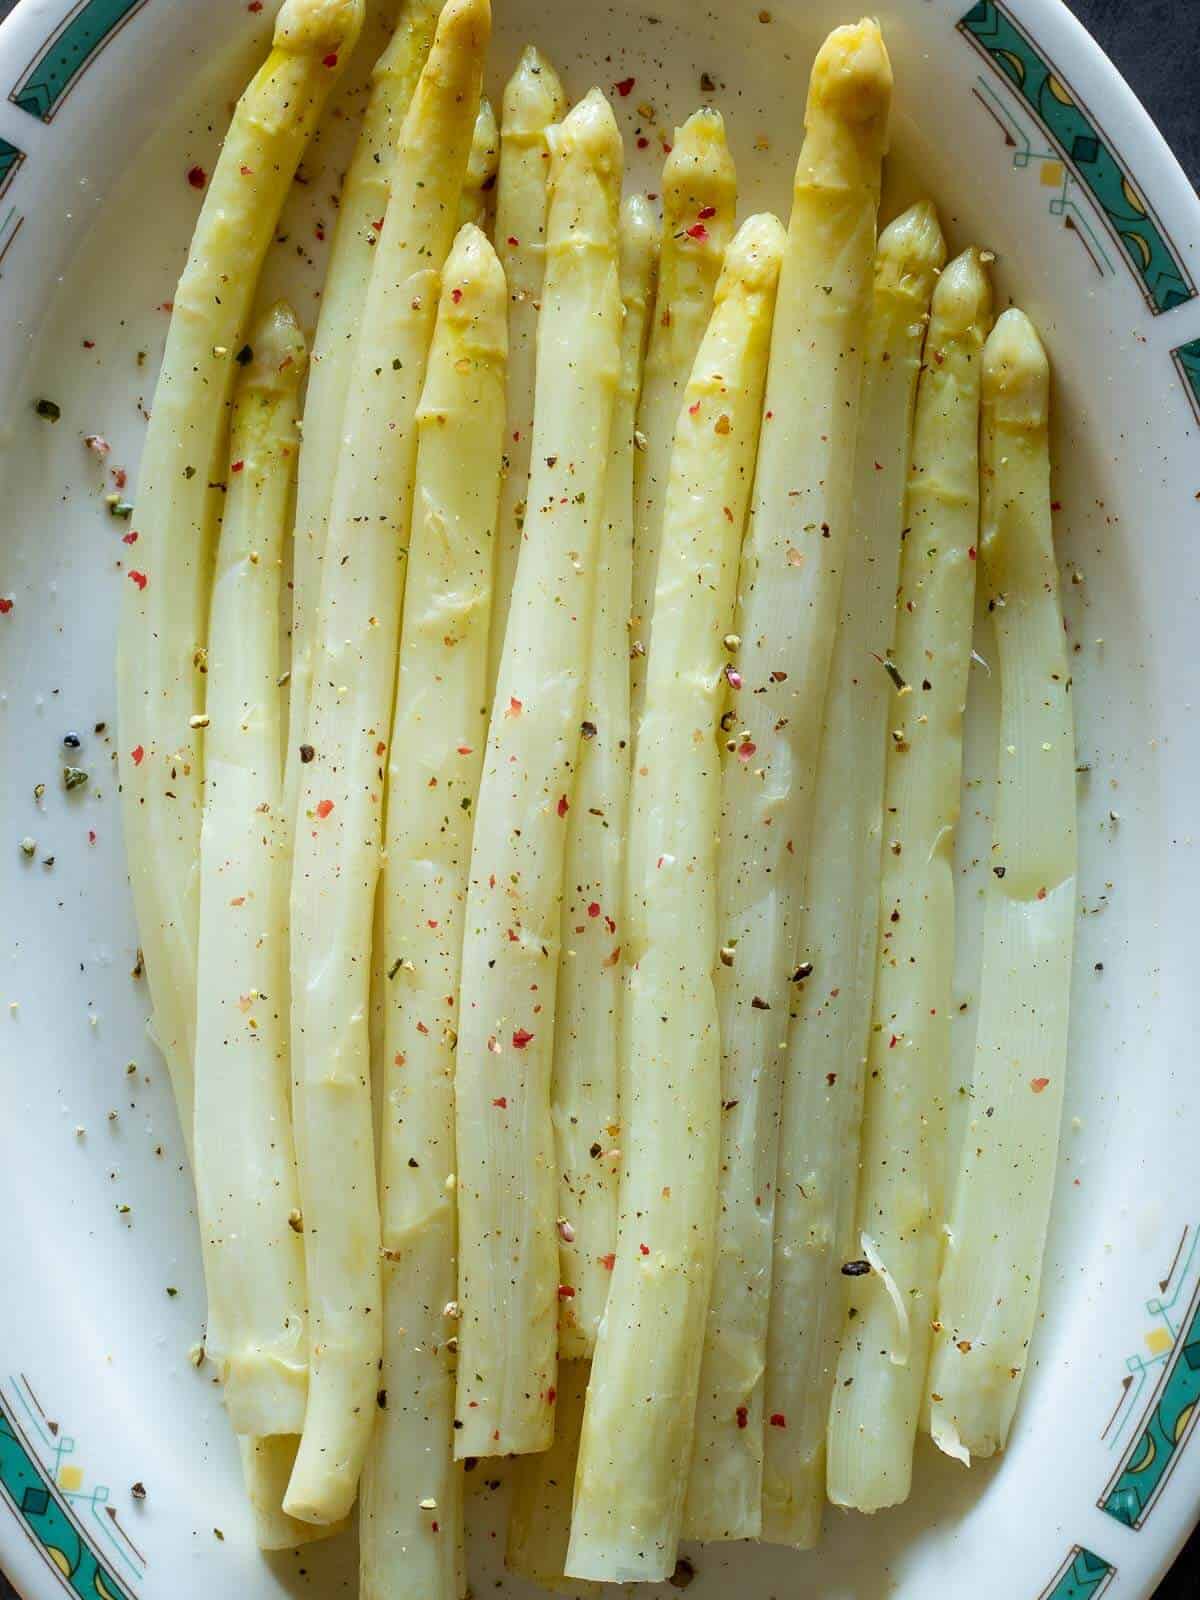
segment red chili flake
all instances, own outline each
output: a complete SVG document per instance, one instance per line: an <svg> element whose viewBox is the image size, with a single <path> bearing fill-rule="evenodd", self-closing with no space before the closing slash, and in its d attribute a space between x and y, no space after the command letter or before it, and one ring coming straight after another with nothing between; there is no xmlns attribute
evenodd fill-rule
<svg viewBox="0 0 1200 1600"><path fill-rule="evenodd" d="M709 205L704 207L698 212L698 216L701 221L706 221L712 219L716 214L716 206Z"/></svg>
<svg viewBox="0 0 1200 1600"><path fill-rule="evenodd" d="M647 149L650 141L646 136L642 135L637 137L636 144L638 149Z"/></svg>
<svg viewBox="0 0 1200 1600"><path fill-rule="evenodd" d="M241 473L244 469L244 459L239 459L231 464L231 472L236 473Z"/></svg>
<svg viewBox="0 0 1200 1600"><path fill-rule="evenodd" d="M397 1052L394 1057L394 1064L398 1067L403 1067L406 1063L406 1055L402 1052Z"/></svg>
<svg viewBox="0 0 1200 1600"><path fill-rule="evenodd" d="M146 575L136 570L130 570L128 575L131 581L143 592L147 586L148 580Z"/></svg>
<svg viewBox="0 0 1200 1600"><path fill-rule="evenodd" d="M507 1109L507 1097L501 1096L493 1099L492 1104L494 1108Z"/></svg>
<svg viewBox="0 0 1200 1600"><path fill-rule="evenodd" d="M748 1407L741 1405L736 1408L735 1416L738 1429L745 1429L748 1425Z"/></svg>
<svg viewBox="0 0 1200 1600"><path fill-rule="evenodd" d="M515 697L510 697L509 706L505 713L505 718L520 717L523 707L522 702Z"/></svg>
<svg viewBox="0 0 1200 1600"><path fill-rule="evenodd" d="M1048 1087L1050 1080L1045 1077L1038 1077L1031 1080L1031 1089L1036 1094L1040 1094Z"/></svg>
<svg viewBox="0 0 1200 1600"><path fill-rule="evenodd" d="M472 753L472 747L468 745L460 745L456 747L458 754L465 756Z"/></svg>
<svg viewBox="0 0 1200 1600"><path fill-rule="evenodd" d="M113 479L115 487L119 490L125 488L127 483L127 473L125 469L118 467L111 470L111 475Z"/></svg>
<svg viewBox="0 0 1200 1600"><path fill-rule="evenodd" d="M83 339L82 344L85 349L91 349L95 348L95 341L90 339Z"/></svg>
<svg viewBox="0 0 1200 1600"><path fill-rule="evenodd" d="M190 186L198 190L203 189L207 182L207 174L202 166L195 164L187 170L187 180Z"/></svg>
<svg viewBox="0 0 1200 1600"><path fill-rule="evenodd" d="M686 230L688 237L696 241L701 242L706 241L709 236L707 228L701 223L698 222Z"/></svg>
<svg viewBox="0 0 1200 1600"><path fill-rule="evenodd" d="M460 303L463 297L463 291L459 288L455 287L451 292L452 301L456 304Z"/></svg>
<svg viewBox="0 0 1200 1600"><path fill-rule="evenodd" d="M755 753L757 748L755 744L749 740L745 740L738 746L737 753L738 759L744 763L748 763Z"/></svg>
<svg viewBox="0 0 1200 1600"><path fill-rule="evenodd" d="M429 1031L427 1025L420 1021L417 1022L417 1031L424 1035L428 1035Z"/></svg>
<svg viewBox="0 0 1200 1600"><path fill-rule="evenodd" d="M568 1285L559 1285L557 1292L559 1300L567 1300L575 1297L576 1291L574 1288Z"/></svg>
<svg viewBox="0 0 1200 1600"><path fill-rule="evenodd" d="M326 236L323 223L317 223L314 230L315 236L319 242L324 242Z"/></svg>
<svg viewBox="0 0 1200 1600"><path fill-rule="evenodd" d="M430 929L436 929L439 925L437 919L427 919L427 924Z"/></svg>
<svg viewBox="0 0 1200 1600"><path fill-rule="evenodd" d="M694 416L698 415L701 408L700 402L697 401L689 407L689 415Z"/></svg>
<svg viewBox="0 0 1200 1600"><path fill-rule="evenodd" d="M557 1396L556 1387L550 1386L546 1392L546 1402L551 1405L555 1404Z"/></svg>
<svg viewBox="0 0 1200 1600"><path fill-rule="evenodd" d="M787 1428L785 1413L778 1412L770 1414L769 1422L770 1426L780 1428Z"/></svg>
<svg viewBox="0 0 1200 1600"><path fill-rule="evenodd" d="M519 942L519 934L511 927L506 930L509 942Z"/></svg>
<svg viewBox="0 0 1200 1600"><path fill-rule="evenodd" d="M519 246L519 241L515 236L509 235L506 242L509 246L514 248Z"/></svg>
<svg viewBox="0 0 1200 1600"><path fill-rule="evenodd" d="M639 1250L642 1256L649 1256L650 1252L650 1249L648 1245L644 1243L639 1243Z"/></svg>
<svg viewBox="0 0 1200 1600"><path fill-rule="evenodd" d="M894 1048L899 1041L897 1035L891 1034L889 1040L889 1049Z"/></svg>
<svg viewBox="0 0 1200 1600"><path fill-rule="evenodd" d="M240 175L247 176L252 174L253 169L246 164L242 164L239 169Z"/></svg>
<svg viewBox="0 0 1200 1600"><path fill-rule="evenodd" d="M229 903L232 908L239 908L244 906L246 897L244 895L231 898Z"/></svg>
<svg viewBox="0 0 1200 1600"><path fill-rule="evenodd" d="M600 915L601 908L598 902L592 901L587 908L589 917L595 918Z"/></svg>
<svg viewBox="0 0 1200 1600"><path fill-rule="evenodd" d="M88 838L89 844L93 845L96 843L97 837L95 830L88 830Z"/></svg>
<svg viewBox="0 0 1200 1600"><path fill-rule="evenodd" d="M739 671L731 665L727 664L724 669L724 674L731 688L735 690L740 690L743 684L743 680Z"/></svg>
<svg viewBox="0 0 1200 1600"><path fill-rule="evenodd" d="M144 748L140 743L131 751L131 758L135 766L140 766L144 758L145 754Z"/></svg>
<svg viewBox="0 0 1200 1600"><path fill-rule="evenodd" d="M1059 501L1051 501L1051 510L1055 512L1062 510L1062 503Z"/></svg>
<svg viewBox="0 0 1200 1600"><path fill-rule="evenodd" d="M334 808L334 802L329 799L323 799L316 805L316 814L319 818L324 819L328 817L332 812Z"/></svg>
<svg viewBox="0 0 1200 1600"><path fill-rule="evenodd" d="M440 1532L440 1525L438 1521L434 1520L431 1524L431 1530L434 1534Z"/></svg>
<svg viewBox="0 0 1200 1600"><path fill-rule="evenodd" d="M569 802L565 795L561 795L557 803L557 814L560 818L565 817L569 809Z"/></svg>
<svg viewBox="0 0 1200 1600"><path fill-rule="evenodd" d="M605 922L608 932L611 934L615 933L616 929L616 922L611 916L605 915Z"/></svg>
<svg viewBox="0 0 1200 1600"><path fill-rule="evenodd" d="M381 740L377 742L375 749L375 753L377 757L381 757L385 754L386 748L386 743Z"/></svg>
<svg viewBox="0 0 1200 1600"><path fill-rule="evenodd" d="M131 545L137 542L139 535L136 529L131 531L122 536L122 542L127 545Z"/></svg>
<svg viewBox="0 0 1200 1600"><path fill-rule="evenodd" d="M337 52L331 52L323 57L322 65L331 70L337 66L339 58Z"/></svg>
<svg viewBox="0 0 1200 1600"><path fill-rule="evenodd" d="M1041 902L1047 898L1047 889L1043 886L1038 889L1036 897Z"/></svg>
<svg viewBox="0 0 1200 1600"><path fill-rule="evenodd" d="M616 1257L614 1253L611 1252L599 1257L600 1263L604 1269L610 1272L614 1270Z"/></svg>
<svg viewBox="0 0 1200 1600"><path fill-rule="evenodd" d="M11 597L0 597L0 614L7 615L13 610L14 602Z"/></svg>
<svg viewBox="0 0 1200 1600"><path fill-rule="evenodd" d="M259 13L263 10L264 0L251 0L247 8L249 12L255 14Z"/></svg>
<svg viewBox="0 0 1200 1600"><path fill-rule="evenodd" d="M620 960L621 946L617 945L604 960L602 964L603 968L611 968L616 966Z"/></svg>
<svg viewBox="0 0 1200 1600"><path fill-rule="evenodd" d="M534 1036L533 1033L523 1028L519 1028L513 1031L512 1042L514 1048L521 1049L525 1048Z"/></svg>
<svg viewBox="0 0 1200 1600"><path fill-rule="evenodd" d="M174 307L172 299L160 303L157 309L161 311L169 314L173 312Z"/></svg>
<svg viewBox="0 0 1200 1600"><path fill-rule="evenodd" d="M618 93L623 97L628 97L635 85L636 79L632 77L617 82L614 86Z"/></svg>

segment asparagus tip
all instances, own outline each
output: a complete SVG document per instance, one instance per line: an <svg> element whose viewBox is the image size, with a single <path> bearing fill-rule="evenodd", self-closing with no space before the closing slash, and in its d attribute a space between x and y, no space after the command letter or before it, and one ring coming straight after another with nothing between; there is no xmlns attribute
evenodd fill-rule
<svg viewBox="0 0 1200 1600"><path fill-rule="evenodd" d="M847 122L865 124L876 121L885 122L889 111L893 84L892 69L880 28L873 19L865 18L859 22L836 28L824 41L813 64L810 82L808 111L810 115L818 107Z"/></svg>

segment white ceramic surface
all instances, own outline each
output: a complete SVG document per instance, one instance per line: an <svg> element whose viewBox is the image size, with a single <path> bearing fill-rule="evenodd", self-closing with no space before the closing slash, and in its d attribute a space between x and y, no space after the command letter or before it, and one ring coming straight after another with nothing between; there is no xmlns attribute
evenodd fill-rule
<svg viewBox="0 0 1200 1600"><path fill-rule="evenodd" d="M0 29L0 520L0 1194L4 1296L0 1327L0 1561L27 1600L68 1593L188 1600L353 1594L353 1552L322 1547L265 1561L253 1550L235 1457L210 1370L188 1362L205 1317L192 1198L164 1067L145 1035L145 987L130 976L136 948L115 793L113 643L126 524L108 513L106 466L135 471L172 291L199 198L185 176L193 162L210 169L231 101L263 46L270 16L235 0L26 0ZM913 1503L869 1522L832 1513L817 1555L738 1545L694 1551L696 1600L809 1596L832 1600L1087 1600L1147 1598L1200 1509L1200 1443L1185 1441L1200 1360L1200 1181L1194 956L1200 878L1191 831L1198 776L1193 734L1199 400L1172 353L1200 338L1200 204L1125 85L1058 0L1008 0L1009 12L1058 76L1031 104L986 47L987 17L956 29L970 0L888 0L879 8L899 82L889 211L927 184L958 244L975 238L995 249L1001 298L1017 297L1041 325L1055 362L1058 532L1075 660L1082 798L1082 890L1067 1119L1035 1361L1007 1458L967 1473L922 1445ZM743 209L786 206L808 64L824 31L853 13L835 0L742 0L498 1L491 76L497 89L531 33L555 58L574 93L637 79L615 102L629 137L632 180L655 190L660 136L699 102L701 72L713 75L742 176ZM335 117L309 159L269 272L268 293L286 287L311 328L331 203L352 125ZM964 839L959 1082L968 1070L978 953L968 925L986 843L988 675L977 666ZM1079 116L1090 122L1152 208L1160 240L1145 271L1109 229L1093 186L1104 152L1076 142ZM496 1593L504 1517L503 1473L484 1463L470 1476L474 1594ZM65 732L79 731L91 784L68 797L59 781ZM81 443L98 430L114 447L103 465ZM1165 300L1174 275L1179 305L1152 311L1148 282ZM34 413L39 397L61 405L55 425ZM1171 1437L1145 1436L1158 1407ZM361 70L342 101L360 105ZM504 1577L508 1596L534 1592Z"/></svg>

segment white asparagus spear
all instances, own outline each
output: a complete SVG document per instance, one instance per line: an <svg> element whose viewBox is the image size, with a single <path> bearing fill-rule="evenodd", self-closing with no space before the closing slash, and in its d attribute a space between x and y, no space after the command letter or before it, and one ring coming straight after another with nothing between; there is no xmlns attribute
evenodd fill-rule
<svg viewBox="0 0 1200 1600"><path fill-rule="evenodd" d="M238 353L246 338L259 272L298 162L361 27L365 0L286 0L276 20L272 52L238 102L209 186L177 291L143 454L128 541L130 556L119 627L117 677L123 823L134 902L153 1006L155 1034L168 1062L185 1142L191 1149L202 793L201 738L191 719L203 711L202 677L216 493L210 486L223 475L225 433Z"/></svg>
<svg viewBox="0 0 1200 1600"><path fill-rule="evenodd" d="M404 564L412 504L417 409L444 263L451 244L490 28L490 0L449 0L398 139L385 224L376 251L349 392L343 443L333 489L316 633L314 675L291 893L294 1106L310 1302L310 1376L305 1428L284 1510L303 1519L323 1523L348 1513L374 1422L381 1343L379 1216L375 1184L368 1041L371 933L382 833L383 763L392 705Z"/></svg>
<svg viewBox="0 0 1200 1600"><path fill-rule="evenodd" d="M232 423L227 502L220 536L209 626L204 816L202 824L194 1156L197 1202L208 1295L207 1353L221 1374L226 1408L236 1433L255 1435L300 1434L307 1392L306 1285L290 1102L287 939L288 837L283 807L278 622L284 548L298 451L298 396L308 357L292 308L278 304L262 319L252 334L253 355L238 386Z"/></svg>
<svg viewBox="0 0 1200 1600"><path fill-rule="evenodd" d="M979 251L971 247L947 266L935 290L915 417L893 666L903 683L891 699L874 1012L868 1060L853 1260L870 1269L845 1279L846 1319L829 1417L827 1487L832 1501L871 1512L906 1500L911 1484L913 1442L922 1398L940 1261L954 954L954 846L960 802L963 721L971 653L979 511L978 445L981 353L991 320L991 288Z"/></svg>
<svg viewBox="0 0 1200 1600"><path fill-rule="evenodd" d="M969 1127L951 1196L929 1381L931 1431L940 1448L965 1460L994 1454L1006 1444L1034 1334L1063 1103L1076 897L1077 848L1073 711L1052 531L1048 431L1050 367L1035 329L1024 313L1012 308L999 319L983 354L982 571L995 627L1001 702L994 838L985 912L982 980Z"/></svg>
<svg viewBox="0 0 1200 1600"><path fill-rule="evenodd" d="M761 1526L764 1374L770 1293L780 1094L803 879L814 800L826 685L840 609L841 581L853 512L854 463L862 362L871 303L877 205L892 83L890 64L876 23L866 21L831 33L813 64L775 325L754 503L742 564L730 737L736 748L723 773L718 934L725 954L717 974L723 1058L721 1183L717 1259L706 1333L686 1531L701 1538L757 1537Z"/></svg>
<svg viewBox="0 0 1200 1600"><path fill-rule="evenodd" d="M485 688L494 542L503 450L507 295L502 269L485 235L470 223L461 229L446 263L438 317L417 421L420 437L395 710L390 748L383 900L388 971L381 1168L384 1318L383 1396L364 1478L360 1521L361 1594L369 1600L455 1600L462 1591L462 1468L453 1460L454 1374L448 1343L457 1332L450 1308L456 1296L453 1071L463 924L475 803L486 735Z"/></svg>
<svg viewBox="0 0 1200 1600"><path fill-rule="evenodd" d="M458 1155L460 1348L456 1415L458 1456L520 1454L547 1448L553 1436L558 1286L557 1178L549 1107L567 818L574 794L614 398L618 377L621 310L618 269L618 214L623 149L611 107L597 89L576 106L552 136L546 275L538 340L537 394L530 500L478 802L465 936L455 1085Z"/></svg>
<svg viewBox="0 0 1200 1600"><path fill-rule="evenodd" d="M624 973L612 953L623 937L625 839L631 753L628 626L632 573L633 435L658 244L658 223L644 195L627 198L621 212L621 293L624 310L620 375L605 486L602 542L587 680L587 697L574 803L568 815L560 969L552 1086L552 1109L559 1180L560 1354L571 1359L590 1355L611 1278L605 1262L617 1245L617 1174L614 1163L592 1155L596 1143L607 1149L619 1140L620 999Z"/></svg>
<svg viewBox="0 0 1200 1600"><path fill-rule="evenodd" d="M745 223L729 247L711 318L683 396L666 499L646 695L631 789L626 910L628 1105L623 1107L620 1225L610 1293L597 1338L579 1456L567 1573L611 1582L662 1579L674 1570L682 1520L715 1234L720 1116L720 1056L713 972L716 948L716 860L722 774L717 724L726 695L724 640L733 619L740 545L752 486L784 229L775 217L757 216Z"/></svg>
<svg viewBox="0 0 1200 1600"><path fill-rule="evenodd" d="M635 525L630 668L633 721L636 728L642 705L663 517L679 405L711 313L715 287L735 224L737 204L736 173L720 112L704 107L692 114L678 131L662 172L664 216L659 274L638 417L639 452L635 459Z"/></svg>
<svg viewBox="0 0 1200 1600"><path fill-rule="evenodd" d="M549 163L548 129L565 115L567 104L556 70L534 45L525 49L503 95L495 242L508 282L509 303L506 473L502 493L496 560L494 614L489 643L489 699L497 677L524 523L533 425L536 335L545 264L545 233Z"/></svg>
<svg viewBox="0 0 1200 1600"><path fill-rule="evenodd" d="M460 203L459 216L460 226L469 222L483 230L488 230L494 189L496 184L500 151L500 134L491 102L484 95L481 99L473 134L471 150Z"/></svg>
<svg viewBox="0 0 1200 1600"><path fill-rule="evenodd" d="M876 256L873 304L866 345L850 552L827 697L810 848L796 990L784 1073L765 1393L762 1535L770 1541L808 1548L817 1542L825 1499L825 1434L843 1312L840 1270L853 1232L864 1071L874 991L889 679L883 664L890 657L916 389L932 288L946 252L934 207L927 201L910 208L881 232Z"/></svg>
<svg viewBox="0 0 1200 1600"><path fill-rule="evenodd" d="M581 1360L562 1360L559 1366L554 1441L547 1451L522 1457L515 1465L505 1562L508 1569L548 1590L578 1597L603 1594L602 1586L564 1576L579 1442L591 1363Z"/></svg>
<svg viewBox="0 0 1200 1600"><path fill-rule="evenodd" d="M243 1476L251 1509L257 1547L265 1551L291 1550L335 1536L345 1528L344 1521L321 1527L286 1516L282 1510L282 1502L292 1471L299 1440L295 1435L255 1438L239 1437Z"/></svg>
<svg viewBox="0 0 1200 1600"><path fill-rule="evenodd" d="M301 777L300 745L304 738L311 685L313 643L330 504L357 334L380 229L387 205L392 157L398 132L432 43L442 0L403 0L391 40L373 69L370 93L354 152L343 182L321 300L303 416L304 430L297 491L292 586L292 645L289 730L285 785L287 812L294 828Z"/></svg>

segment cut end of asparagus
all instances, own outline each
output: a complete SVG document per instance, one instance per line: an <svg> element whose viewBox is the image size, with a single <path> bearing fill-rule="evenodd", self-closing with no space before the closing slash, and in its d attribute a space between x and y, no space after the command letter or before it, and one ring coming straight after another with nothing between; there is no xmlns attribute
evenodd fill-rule
<svg viewBox="0 0 1200 1600"><path fill-rule="evenodd" d="M1018 308L1010 308L999 317L984 347L982 377L983 403L989 407L996 423L1009 428L1037 429L1046 426L1048 418L1050 373L1048 357L1036 329L1026 314Z"/></svg>
<svg viewBox="0 0 1200 1600"><path fill-rule="evenodd" d="M274 35L274 47L296 53L323 53L334 58L329 62L331 68L345 64L345 58L356 44L365 17L365 0L285 0L276 20Z"/></svg>
<svg viewBox="0 0 1200 1600"><path fill-rule="evenodd" d="M719 112L711 108L703 108L693 113L676 132L673 147L665 162L663 172L664 231L672 235L696 223L697 218L716 214L730 221L736 205L736 170L727 142L724 120ZM697 244L703 244L711 228L690 235Z"/></svg>
<svg viewBox="0 0 1200 1600"><path fill-rule="evenodd" d="M940 272L946 262L947 248L936 209L930 200L922 200L913 205L890 222L879 234L876 259L876 289L909 294L924 305L928 300L934 275Z"/></svg>
<svg viewBox="0 0 1200 1600"><path fill-rule="evenodd" d="M540 136L548 125L560 121L567 109L566 97L559 77L554 67L535 45L527 45L504 91L502 106L502 122L505 136L534 134Z"/></svg>
<svg viewBox="0 0 1200 1600"><path fill-rule="evenodd" d="M774 214L762 213L751 216L743 223L727 249L721 274L715 292L715 301L719 305L733 294L759 294L772 291L777 281L787 241L786 229Z"/></svg>
<svg viewBox="0 0 1200 1600"><path fill-rule="evenodd" d="M862 125L877 123L882 137L886 127L893 86L892 68L879 26L873 19L865 18L856 24L840 26L827 37L815 59L810 80L806 124L815 112L831 113L844 122Z"/></svg>
<svg viewBox="0 0 1200 1600"><path fill-rule="evenodd" d="M251 337L249 358L243 382L246 387L285 394L298 388L307 369L308 353L305 338L292 307L283 300L270 307L261 319Z"/></svg>
<svg viewBox="0 0 1200 1600"><path fill-rule="evenodd" d="M489 41L491 26L491 0L446 0L438 21L435 45L426 69L436 68L435 55L448 49L463 55L483 53Z"/></svg>
<svg viewBox="0 0 1200 1600"><path fill-rule="evenodd" d="M991 281L983 256L977 247L971 246L946 266L933 293L931 313L942 338L958 339L964 336L974 327L986 329L991 319L992 301Z"/></svg>
<svg viewBox="0 0 1200 1600"><path fill-rule="evenodd" d="M610 104L599 88L593 88L548 135L552 159L551 184L560 186L572 171L590 170L606 181L620 181L623 163L622 139Z"/></svg>

